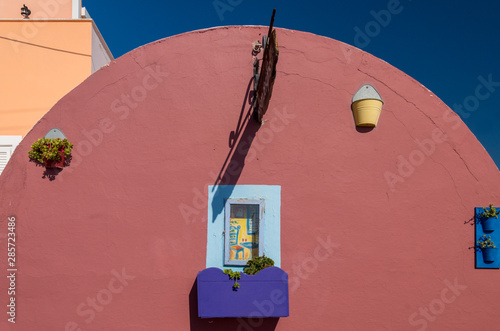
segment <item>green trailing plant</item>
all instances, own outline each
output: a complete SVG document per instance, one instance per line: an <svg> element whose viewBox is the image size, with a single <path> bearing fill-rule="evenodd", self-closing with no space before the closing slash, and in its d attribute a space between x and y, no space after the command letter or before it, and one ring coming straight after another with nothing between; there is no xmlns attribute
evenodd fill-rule
<svg viewBox="0 0 500 331"><path fill-rule="evenodd" d="M228 275L230 279L235 281L233 285L233 290L237 290L240 286L240 284L236 281L240 279L241 279L241 272L237 272L230 269L226 269L222 272L227 275Z"/></svg>
<svg viewBox="0 0 500 331"><path fill-rule="evenodd" d="M39 162L44 163L48 161L56 161L56 162L61 160L61 153L67 158L71 153L73 144L69 142L66 138L61 140L60 138L53 139L51 138L39 138L36 142L32 144L31 149L28 153L30 158Z"/></svg>
<svg viewBox="0 0 500 331"><path fill-rule="evenodd" d="M477 242L478 246L482 249L487 248L496 248L496 247L490 236L482 235L480 238Z"/></svg>
<svg viewBox="0 0 500 331"><path fill-rule="evenodd" d="M270 258L265 256L260 257L256 257L247 261L247 264L243 272L248 275L254 275L265 268L274 266L274 261ZM223 273L229 276L230 280L234 280L233 291L239 289L240 285L237 281L241 278L241 272L234 271L230 269L224 269Z"/></svg>
<svg viewBox="0 0 500 331"><path fill-rule="evenodd" d="M252 259L248 260L247 264L243 272L246 274L250 275L254 275L265 268L274 266L274 261L270 258L264 255L261 257L256 257Z"/></svg>
<svg viewBox="0 0 500 331"><path fill-rule="evenodd" d="M482 212L481 215L484 218L490 218L494 217L498 219L498 215L500 214L500 210L497 211L497 209L493 207L493 204L490 204L489 207L484 207Z"/></svg>

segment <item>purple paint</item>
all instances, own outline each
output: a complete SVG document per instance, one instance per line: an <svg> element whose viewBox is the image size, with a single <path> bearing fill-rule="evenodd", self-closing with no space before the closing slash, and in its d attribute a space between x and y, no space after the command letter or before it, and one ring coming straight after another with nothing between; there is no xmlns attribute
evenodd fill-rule
<svg viewBox="0 0 500 331"><path fill-rule="evenodd" d="M278 267L271 267L265 269L254 275L241 274L240 285L239 289L233 290L234 281L219 268L209 268L199 272L197 277L198 295L198 315L202 318L231 317L289 317L288 274Z"/></svg>

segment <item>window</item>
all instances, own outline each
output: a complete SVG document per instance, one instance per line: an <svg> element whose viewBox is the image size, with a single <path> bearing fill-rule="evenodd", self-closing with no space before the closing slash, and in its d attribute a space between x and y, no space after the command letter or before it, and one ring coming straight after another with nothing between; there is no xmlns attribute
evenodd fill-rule
<svg viewBox="0 0 500 331"><path fill-rule="evenodd" d="M15 149L22 139L22 137L20 136L0 136L0 174L1 174L7 164L7 163Z"/></svg>
<svg viewBox="0 0 500 331"><path fill-rule="evenodd" d="M273 259L277 267L281 267L280 220L281 196L281 187L277 185L217 185L208 187L207 244L206 268L215 267L222 269L230 268L235 271L243 271L247 258L265 255Z"/></svg>
<svg viewBox="0 0 500 331"><path fill-rule="evenodd" d="M245 265L249 259L262 255L262 246L260 242L261 236L260 228L263 221L264 200L227 199L225 206L225 245L224 249L225 265Z"/></svg>

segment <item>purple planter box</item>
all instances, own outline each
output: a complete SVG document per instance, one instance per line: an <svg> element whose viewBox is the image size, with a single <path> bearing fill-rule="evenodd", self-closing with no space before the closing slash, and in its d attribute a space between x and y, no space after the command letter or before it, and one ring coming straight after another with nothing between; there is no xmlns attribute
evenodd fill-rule
<svg viewBox="0 0 500 331"><path fill-rule="evenodd" d="M278 267L271 267L262 270L255 275L250 276L242 273L239 281L240 289L233 290L234 280L230 280L228 275L224 274L222 270L218 268L208 268L198 273L197 280L198 302L198 316L202 318L231 317L289 317L288 274Z"/></svg>

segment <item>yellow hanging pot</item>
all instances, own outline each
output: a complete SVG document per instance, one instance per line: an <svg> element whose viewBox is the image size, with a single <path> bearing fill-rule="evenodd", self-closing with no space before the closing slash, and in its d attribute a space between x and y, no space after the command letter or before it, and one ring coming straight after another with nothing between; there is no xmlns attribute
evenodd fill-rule
<svg viewBox="0 0 500 331"><path fill-rule="evenodd" d="M352 109L354 116L356 126L375 127L378 123L379 118L381 113L383 102L380 96L376 90L370 85L363 85L354 96L352 102Z"/></svg>

